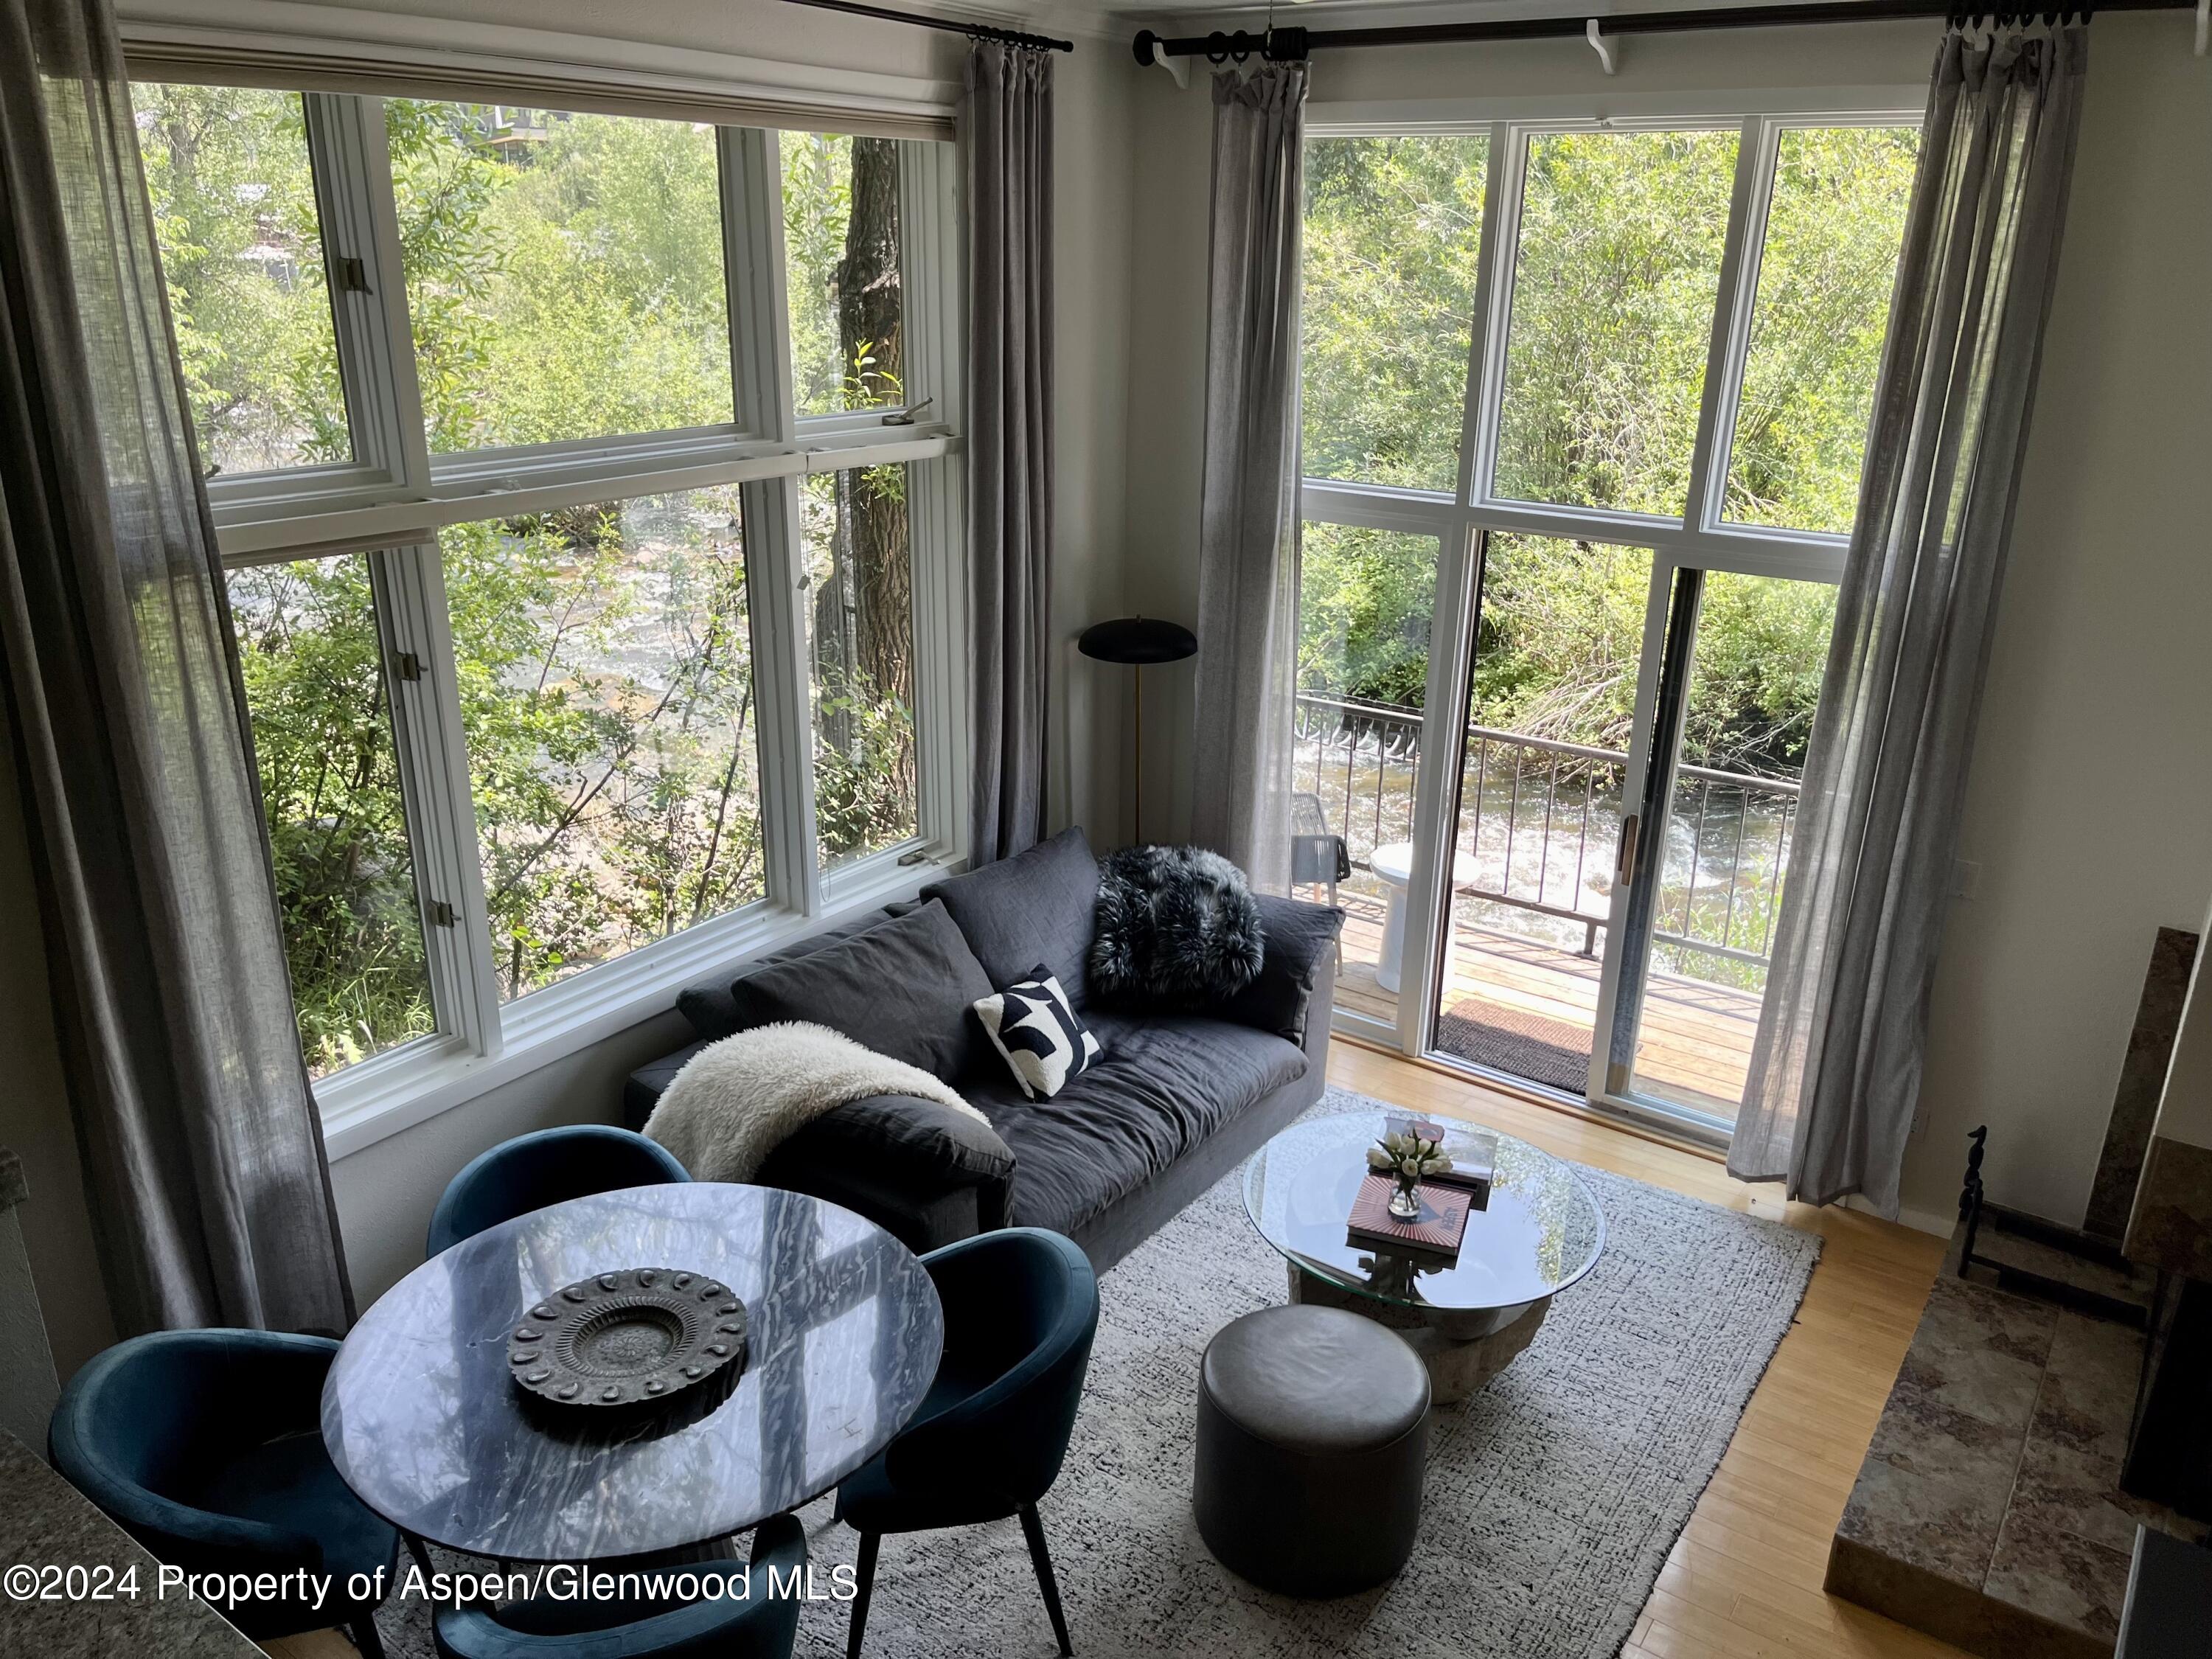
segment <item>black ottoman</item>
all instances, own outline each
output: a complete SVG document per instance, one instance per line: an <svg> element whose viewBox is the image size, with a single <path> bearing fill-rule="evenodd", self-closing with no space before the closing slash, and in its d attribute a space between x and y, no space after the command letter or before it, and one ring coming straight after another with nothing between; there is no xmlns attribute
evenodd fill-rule
<svg viewBox="0 0 2212 1659"><path fill-rule="evenodd" d="M1215 1335L1203 1357L1197 1419L1194 1507L1198 1531L1215 1556L1233 1571L1264 1589L1304 1597L1334 1597L1369 1589L1396 1575L1410 1557L1419 1516L1428 1435L1429 1375L1422 1361L1395 1332L1354 1312L1317 1305L1297 1304L1264 1309L1238 1319Z"/></svg>

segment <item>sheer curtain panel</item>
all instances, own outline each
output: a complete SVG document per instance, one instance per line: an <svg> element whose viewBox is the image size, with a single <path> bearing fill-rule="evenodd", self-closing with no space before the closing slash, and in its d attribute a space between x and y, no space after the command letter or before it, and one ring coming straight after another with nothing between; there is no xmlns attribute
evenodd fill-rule
<svg viewBox="0 0 2212 1659"><path fill-rule="evenodd" d="M1208 340L1200 532L1193 837L1240 865L1255 887L1281 892L1290 878L1289 774L1291 751L1298 572L1298 350L1304 179L1303 133L1309 72L1304 64L1266 64L1241 78L1232 69L1215 76Z"/></svg>
<svg viewBox="0 0 2212 1659"><path fill-rule="evenodd" d="M2086 65L2087 30L2068 26L1984 36L1952 29L1939 48L1856 521L1809 754L1770 986L1728 1166L1741 1179L1785 1181L1789 1196L1821 1204L1857 1192L1893 1216L1923 1068L1928 1004L2063 227Z"/></svg>
<svg viewBox="0 0 2212 1659"><path fill-rule="evenodd" d="M339 1330L350 1313L319 1129L300 1054L233 637L170 329L122 54L106 0L0 0L0 650L39 877L56 1012L94 1218L117 1323L123 1330L208 1325Z"/></svg>

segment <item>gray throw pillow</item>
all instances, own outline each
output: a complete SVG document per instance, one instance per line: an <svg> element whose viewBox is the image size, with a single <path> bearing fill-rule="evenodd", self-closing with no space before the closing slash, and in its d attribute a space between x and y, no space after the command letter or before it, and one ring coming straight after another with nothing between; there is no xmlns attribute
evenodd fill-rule
<svg viewBox="0 0 2212 1659"><path fill-rule="evenodd" d="M1041 962L1059 981L1073 1006L1080 1009L1086 1000L1086 966L1098 889L1098 866L1080 829L1071 829L1022 853L921 890L922 898L941 900L992 981L978 996L1023 978Z"/></svg>
<svg viewBox="0 0 2212 1659"><path fill-rule="evenodd" d="M808 1021L834 1029L873 1051L916 1066L949 1082L969 1069L977 1040L968 1012L975 1001L991 994L992 982L942 904L930 903L806 954L772 962L734 981L730 988L739 1030L781 1021Z"/></svg>

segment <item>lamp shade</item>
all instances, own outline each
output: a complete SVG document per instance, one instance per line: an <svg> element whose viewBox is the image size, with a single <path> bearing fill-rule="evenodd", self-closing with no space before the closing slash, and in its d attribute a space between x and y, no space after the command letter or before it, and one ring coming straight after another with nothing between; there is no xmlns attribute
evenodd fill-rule
<svg viewBox="0 0 2212 1659"><path fill-rule="evenodd" d="M1087 657L1117 664L1149 665L1182 660L1196 653L1197 641L1190 630L1172 622L1138 616L1103 621L1086 629L1079 638L1078 647Z"/></svg>

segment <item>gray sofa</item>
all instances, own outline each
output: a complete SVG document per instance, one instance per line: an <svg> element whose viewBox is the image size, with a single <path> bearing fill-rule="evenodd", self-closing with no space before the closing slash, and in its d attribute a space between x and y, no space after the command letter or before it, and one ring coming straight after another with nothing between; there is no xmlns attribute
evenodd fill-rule
<svg viewBox="0 0 2212 1659"><path fill-rule="evenodd" d="M1261 978L1229 1002L1211 1008L1155 1011L1101 1006L1088 995L1085 974L1097 884L1096 860L1073 830L1019 856L927 888L919 901L890 906L684 992L678 1000L697 1041L631 1075L624 1091L625 1121L641 1127L676 1072L706 1042L778 1018L811 1018L941 1076L989 1119L990 1130L936 1103L883 1096L841 1106L791 1135L762 1167L759 1181L830 1200L870 1217L918 1252L1005 1224L1043 1226L1071 1236L1102 1270L1121 1258L1319 1098L1324 1086L1340 910L1261 896L1267 946ZM1054 971L1104 1049L1104 1058L1048 1100L1027 1100L968 1007L975 998L1024 977L1040 963Z"/></svg>

